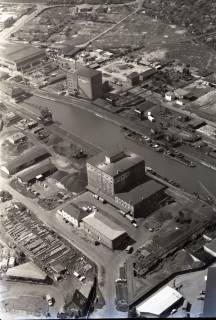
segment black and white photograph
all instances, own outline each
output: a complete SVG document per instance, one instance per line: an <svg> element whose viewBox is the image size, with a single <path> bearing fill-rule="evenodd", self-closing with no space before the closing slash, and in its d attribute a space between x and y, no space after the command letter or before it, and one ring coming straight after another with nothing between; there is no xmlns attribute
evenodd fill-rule
<svg viewBox="0 0 216 320"><path fill-rule="evenodd" d="M0 0L0 320L67 319L216 318L216 63L216 0Z"/></svg>

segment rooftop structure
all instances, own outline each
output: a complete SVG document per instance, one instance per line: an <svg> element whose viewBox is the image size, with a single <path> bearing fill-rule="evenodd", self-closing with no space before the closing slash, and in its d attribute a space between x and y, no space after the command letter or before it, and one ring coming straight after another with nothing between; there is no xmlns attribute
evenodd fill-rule
<svg viewBox="0 0 216 320"><path fill-rule="evenodd" d="M26 69L32 66L32 65L40 63L43 58L45 58L45 51L41 49L39 49L30 45L19 44L10 42L1 42L0 47L0 64L3 66L7 67L12 70L18 70L18 71Z"/></svg>
<svg viewBox="0 0 216 320"><path fill-rule="evenodd" d="M105 173L113 177L117 176L120 173L125 171L137 164L144 161L142 157L134 153L130 152L118 151L120 152L110 152L112 153L107 152L101 153L93 157L88 160L88 163L94 166Z"/></svg>
<svg viewBox="0 0 216 320"><path fill-rule="evenodd" d="M214 267L209 267L207 277L206 289L206 293L204 303L203 318L208 317L215 318L216 316L216 307L215 303L216 289L216 267L212 266Z"/></svg>
<svg viewBox="0 0 216 320"><path fill-rule="evenodd" d="M156 316L160 316L164 314L166 311L172 307L183 298L181 294L177 291L169 286L166 286L136 307L137 313L141 316L145 316L145 314L151 314Z"/></svg>

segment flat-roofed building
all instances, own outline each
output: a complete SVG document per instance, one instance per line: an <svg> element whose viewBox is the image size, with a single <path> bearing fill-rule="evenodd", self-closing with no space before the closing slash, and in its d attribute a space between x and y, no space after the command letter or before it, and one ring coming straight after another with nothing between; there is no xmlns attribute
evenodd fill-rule
<svg viewBox="0 0 216 320"><path fill-rule="evenodd" d="M165 187L159 183L153 180L148 180L142 184L137 186L130 190L126 192L122 192L115 195L115 204L122 210L126 212L130 212L131 215L135 217L142 216L146 216L157 208L158 202L162 199L164 195L164 191Z"/></svg>
<svg viewBox="0 0 216 320"><path fill-rule="evenodd" d="M157 292L141 303L136 307L136 310L139 316L144 317L151 314L151 315L155 315L156 317L160 317L164 315L169 309L171 312L171 308L183 299L183 296L177 291L169 286L166 286Z"/></svg>
<svg viewBox="0 0 216 320"><path fill-rule="evenodd" d="M16 71L20 71L28 69L39 64L42 60L46 58L45 50L34 47L30 45L14 43L12 42L8 42L4 41L6 42L1 42L0 47L0 66L6 67L11 70Z"/></svg>
<svg viewBox="0 0 216 320"><path fill-rule="evenodd" d="M113 151L109 152L104 152L97 155L93 157L88 160L87 165L88 186L91 191L91 187L101 192L113 197L117 193L119 193L124 190L127 186L131 186L135 184L138 184L144 180L145 174L145 163L142 157L132 152L118 151Z"/></svg>
<svg viewBox="0 0 216 320"><path fill-rule="evenodd" d="M36 146L30 149L29 149L16 158L8 161L4 164L0 166L0 171L8 176L12 175L32 165L49 157L50 155L48 151L44 148L42 147Z"/></svg>
<svg viewBox="0 0 216 320"><path fill-rule="evenodd" d="M103 215L97 212L88 215L87 217L83 218L83 227L84 231L88 233L96 240L100 242L109 248L113 250L127 243L128 236L125 230L120 227L114 222L109 219Z"/></svg>

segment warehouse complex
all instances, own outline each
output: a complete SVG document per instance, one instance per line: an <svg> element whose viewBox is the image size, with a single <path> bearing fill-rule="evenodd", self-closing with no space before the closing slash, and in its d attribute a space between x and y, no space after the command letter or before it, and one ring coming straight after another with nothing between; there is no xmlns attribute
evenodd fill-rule
<svg viewBox="0 0 216 320"><path fill-rule="evenodd" d="M0 66L6 67L11 70L14 71L23 71L39 64L42 60L46 58L46 55L44 50L37 48L34 47L30 45L13 43L9 42L2 42L0 46Z"/></svg>
<svg viewBox="0 0 216 320"><path fill-rule="evenodd" d="M155 209L157 204L162 198L164 194L164 186L146 177L145 172L145 162L142 157L132 152L118 151L113 151L106 153L101 153L88 160L87 165L88 186L87 187L90 191L100 195L110 203L127 213L128 213L134 217L145 216L150 213Z"/></svg>
<svg viewBox="0 0 216 320"><path fill-rule="evenodd" d="M94 100L101 97L103 92L102 91L102 72L86 67L82 67L75 71L69 71L67 77L67 81L68 89L69 93L75 95L79 95L85 98L92 100Z"/></svg>
<svg viewBox="0 0 216 320"><path fill-rule="evenodd" d="M1 165L0 169L2 173L7 175L8 176L12 175L18 172L27 168L36 163L49 157L50 155L45 148L41 147L35 146L22 154L15 159L9 161L3 165Z"/></svg>

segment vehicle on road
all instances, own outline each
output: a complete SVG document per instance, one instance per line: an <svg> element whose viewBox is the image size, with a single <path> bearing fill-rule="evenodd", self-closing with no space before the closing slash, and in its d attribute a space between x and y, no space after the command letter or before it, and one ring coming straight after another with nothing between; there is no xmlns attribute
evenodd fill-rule
<svg viewBox="0 0 216 320"><path fill-rule="evenodd" d="M130 245L126 247L128 248L125 249L125 251L129 254L133 252L133 247Z"/></svg>
<svg viewBox="0 0 216 320"><path fill-rule="evenodd" d="M53 306L54 302L54 298L49 294L46 295L46 300L49 306Z"/></svg>

